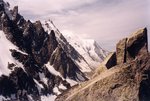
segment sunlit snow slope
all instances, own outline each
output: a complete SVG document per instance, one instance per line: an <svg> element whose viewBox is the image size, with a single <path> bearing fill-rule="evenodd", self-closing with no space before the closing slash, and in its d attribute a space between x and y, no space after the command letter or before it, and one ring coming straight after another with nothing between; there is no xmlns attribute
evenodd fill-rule
<svg viewBox="0 0 150 101"><path fill-rule="evenodd" d="M98 67L100 63L101 62L102 62L108 53L109 52L107 52L101 48L95 40L91 39L84 39L76 35L71 32L67 31L63 31L65 32L62 32L64 36L71 45L82 55L87 62L88 63L94 68Z"/></svg>

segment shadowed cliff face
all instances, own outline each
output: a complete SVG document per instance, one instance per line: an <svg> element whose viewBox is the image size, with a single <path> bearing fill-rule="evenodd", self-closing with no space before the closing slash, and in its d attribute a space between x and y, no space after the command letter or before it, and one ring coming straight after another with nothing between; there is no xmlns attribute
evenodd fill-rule
<svg viewBox="0 0 150 101"><path fill-rule="evenodd" d="M9 10L8 8L8 4L0 0L0 30L4 31L4 36L16 47L18 48L14 49L9 49L12 58L14 59L15 63L9 63L8 61L8 66L5 68L7 68L12 72L8 75L1 75L0 78L0 95L4 96L5 97L10 98L10 100L24 101L30 101L29 94L34 101L40 101L41 97L39 96L50 94L57 95L59 91L60 93L64 91L64 89L58 87L61 85L65 88L70 88L70 82L66 79L72 80L75 82L88 80L87 79L85 75L85 74L80 71L79 67L73 60L70 55L72 55L70 53L65 50L64 49L65 46L59 44L59 42L56 37L56 33L52 30L49 34L44 30L40 21L36 21L35 24L28 20L28 21L23 18L18 12L18 7L16 6L13 10ZM58 92L54 91L54 87L58 89ZM77 51L73 49L71 50L74 50L74 54L77 54ZM14 97L13 98L10 96L14 95Z"/></svg>
<svg viewBox="0 0 150 101"><path fill-rule="evenodd" d="M150 79L146 79L150 77L150 70L145 70L147 71L144 71L143 77L145 78L141 81L139 91L139 100L142 101L149 101L150 99Z"/></svg>
<svg viewBox="0 0 150 101"><path fill-rule="evenodd" d="M150 59L150 55L148 51L147 30L146 28L138 31L131 36L120 41L118 43L116 46L116 52L111 54L106 60L104 63L105 63L105 67L109 68L103 72L99 75L92 79L73 88L65 92L57 97L56 101L107 101L150 101L150 89L149 91L150 85Z"/></svg>

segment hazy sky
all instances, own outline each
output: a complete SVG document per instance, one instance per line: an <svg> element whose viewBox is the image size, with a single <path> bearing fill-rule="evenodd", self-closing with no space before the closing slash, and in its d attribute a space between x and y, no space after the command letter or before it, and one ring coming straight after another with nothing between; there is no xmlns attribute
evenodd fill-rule
<svg viewBox="0 0 150 101"><path fill-rule="evenodd" d="M115 45L121 38L126 37L133 32L134 32L140 28L142 28L147 27L150 32L150 1L150 0L5 0L9 2L12 6L17 5L19 6L19 11L26 19L30 19L33 21L37 20L41 20L43 21L48 19L52 19L55 24L59 29L62 32L71 32L85 38L90 38L94 39L105 49L110 50L110 51L115 49ZM150 33L149 34L149 41L150 39Z"/></svg>

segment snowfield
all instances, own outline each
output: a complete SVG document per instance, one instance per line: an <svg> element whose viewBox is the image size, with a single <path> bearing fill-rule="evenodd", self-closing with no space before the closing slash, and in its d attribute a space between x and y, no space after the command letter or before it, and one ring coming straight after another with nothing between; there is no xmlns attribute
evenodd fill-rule
<svg viewBox="0 0 150 101"><path fill-rule="evenodd" d="M8 64L11 64L12 63L19 67L22 67L23 69L23 65L13 58L11 55L10 49L14 49L18 51L18 47L17 47L10 42L6 37L3 31L0 31L0 77L3 73L3 75L7 75L8 76L11 72L10 68L9 70L8 68Z"/></svg>

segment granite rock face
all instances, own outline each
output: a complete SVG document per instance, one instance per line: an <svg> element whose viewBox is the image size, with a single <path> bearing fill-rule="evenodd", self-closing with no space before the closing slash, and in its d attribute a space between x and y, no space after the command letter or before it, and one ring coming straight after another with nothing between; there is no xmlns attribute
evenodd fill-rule
<svg viewBox="0 0 150 101"><path fill-rule="evenodd" d="M120 41L118 43L116 47L117 59L117 64L128 62L132 61L133 60L137 57L138 57L142 54L147 54L148 52L148 48L147 33L147 29L145 28L143 29L142 29L132 34L131 36Z"/></svg>
<svg viewBox="0 0 150 101"><path fill-rule="evenodd" d="M116 65L118 65L124 63L129 62L139 57L144 54L148 54L148 44L147 33L147 29L145 28L143 29L141 29L131 35L130 37L126 38L123 39L118 42L116 46ZM114 67L114 62L112 66L106 66L108 69L112 67L113 65ZM111 61L111 58L110 59Z"/></svg>

